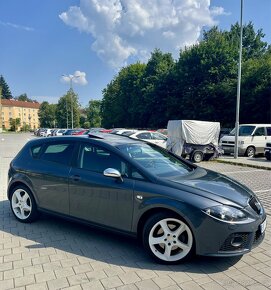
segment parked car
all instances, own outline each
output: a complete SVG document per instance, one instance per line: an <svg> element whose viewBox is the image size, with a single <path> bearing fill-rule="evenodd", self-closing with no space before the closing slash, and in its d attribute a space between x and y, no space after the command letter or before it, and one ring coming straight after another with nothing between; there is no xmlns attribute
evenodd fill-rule
<svg viewBox="0 0 271 290"><path fill-rule="evenodd" d="M271 159L271 141L270 143L266 143L266 146L264 150L264 154L266 158L266 159L270 161Z"/></svg>
<svg viewBox="0 0 271 290"><path fill-rule="evenodd" d="M126 129L124 128L113 128L111 132L111 134L115 134L120 130Z"/></svg>
<svg viewBox="0 0 271 290"><path fill-rule="evenodd" d="M52 133L53 129L44 129L40 131L39 136L43 137L47 137L52 136Z"/></svg>
<svg viewBox="0 0 271 290"><path fill-rule="evenodd" d="M238 152L240 155L244 155L249 157L253 157L258 154L264 154L264 149L267 142L271 143L271 124L244 124L239 126L238 148ZM228 136L221 137L221 144L223 151L224 149L224 154L229 154L234 153L235 139L235 129L233 129Z"/></svg>
<svg viewBox="0 0 271 290"><path fill-rule="evenodd" d="M67 129L59 129L54 132L54 136L61 136L65 133Z"/></svg>
<svg viewBox="0 0 271 290"><path fill-rule="evenodd" d="M133 134L139 130L136 129L123 129L119 130L115 133L114 134L120 135L124 135L129 136Z"/></svg>
<svg viewBox="0 0 271 290"><path fill-rule="evenodd" d="M89 133L90 129L83 129L79 131L74 133L73 135L85 135Z"/></svg>
<svg viewBox="0 0 271 290"><path fill-rule="evenodd" d="M144 141L155 144L163 148L166 148L167 137L164 135L157 132L153 132L144 130L138 130L133 134L129 135L130 138L143 140Z"/></svg>
<svg viewBox="0 0 271 290"><path fill-rule="evenodd" d="M166 136L168 135L168 130L166 129L158 129L157 132L162 134Z"/></svg>
<svg viewBox="0 0 271 290"><path fill-rule="evenodd" d="M71 220L81 221L134 236L142 240L145 249L156 260L166 263L175 263L188 258L193 254L228 257L245 254L261 243L265 235L266 215L263 207L257 197L249 188L223 175L197 166L155 145L117 135L101 133L94 136L68 136L30 140L11 162L8 174L9 181L7 195L15 218L22 222L34 222L40 212L55 214Z"/></svg>

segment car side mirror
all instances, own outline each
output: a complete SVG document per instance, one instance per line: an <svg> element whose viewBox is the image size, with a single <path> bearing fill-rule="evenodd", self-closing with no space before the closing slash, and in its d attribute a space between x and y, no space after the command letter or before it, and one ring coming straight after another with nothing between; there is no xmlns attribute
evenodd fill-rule
<svg viewBox="0 0 271 290"><path fill-rule="evenodd" d="M120 172L117 170L113 168L108 168L104 170L103 175L107 177L114 177L112 178L121 179L119 180L123 181L123 179Z"/></svg>

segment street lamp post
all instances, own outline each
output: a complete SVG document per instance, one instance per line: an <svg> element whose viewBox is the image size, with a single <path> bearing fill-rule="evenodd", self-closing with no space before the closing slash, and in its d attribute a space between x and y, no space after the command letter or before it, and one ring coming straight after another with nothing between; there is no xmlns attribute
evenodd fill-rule
<svg viewBox="0 0 271 290"><path fill-rule="evenodd" d="M238 73L237 95L236 109L236 113L235 132L235 137L234 154L234 158L237 159L238 157L238 146L239 126L239 119L240 101L241 81L241 72L242 52L242 46L243 26L242 24L243 20L243 0L239 0L241 1L240 23L240 39L239 54Z"/></svg>
<svg viewBox="0 0 271 290"><path fill-rule="evenodd" d="M70 91L71 95L73 93L73 89L72 84L74 78L78 78L81 76L69 75L63 75L61 76L69 78L70 84ZM73 103L72 96L70 96L71 102L71 126L73 130ZM67 128L68 126L68 114L67 116Z"/></svg>

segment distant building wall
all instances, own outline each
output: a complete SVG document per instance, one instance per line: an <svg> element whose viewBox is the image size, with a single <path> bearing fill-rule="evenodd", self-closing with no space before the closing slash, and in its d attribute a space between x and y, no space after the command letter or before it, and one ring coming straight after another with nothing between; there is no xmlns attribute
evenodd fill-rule
<svg viewBox="0 0 271 290"><path fill-rule="evenodd" d="M10 121L11 117L13 119L20 118L21 122L20 126L15 130L19 131L25 125L29 125L30 128L33 129L39 128L39 122L38 113L40 105L39 103L22 101L13 100L13 99L8 100L6 99L2 99L1 101L2 113L1 111L2 124L3 128L8 129L10 129Z"/></svg>

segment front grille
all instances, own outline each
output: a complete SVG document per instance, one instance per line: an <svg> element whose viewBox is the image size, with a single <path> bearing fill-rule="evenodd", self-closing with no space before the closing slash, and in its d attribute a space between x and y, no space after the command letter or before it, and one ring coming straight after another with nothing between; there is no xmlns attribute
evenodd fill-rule
<svg viewBox="0 0 271 290"><path fill-rule="evenodd" d="M222 141L223 146L225 144L235 144L235 142L233 141Z"/></svg>
<svg viewBox="0 0 271 290"><path fill-rule="evenodd" d="M254 211L258 214L260 214L261 210L261 204L259 202L256 197L252 197L249 201L249 204Z"/></svg>
<svg viewBox="0 0 271 290"><path fill-rule="evenodd" d="M220 251L226 252L233 251L239 251L244 249L248 249L249 247L249 233L233 233L225 240L223 244L220 248ZM242 243L238 246L233 246L232 244L232 240L235 238L240 238L242 239Z"/></svg>

